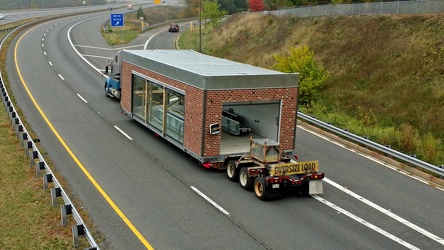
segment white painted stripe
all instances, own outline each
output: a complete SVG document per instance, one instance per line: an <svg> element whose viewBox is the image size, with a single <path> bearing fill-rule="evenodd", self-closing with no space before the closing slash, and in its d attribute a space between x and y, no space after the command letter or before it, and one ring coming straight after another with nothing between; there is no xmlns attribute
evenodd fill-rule
<svg viewBox="0 0 444 250"><path fill-rule="evenodd" d="M46 57L46 51L43 52Z"/></svg>
<svg viewBox="0 0 444 250"><path fill-rule="evenodd" d="M415 249L420 249L403 240L397 237L378 227L351 213L326 200L316 195L312 195L313 198L328 206L341 213L356 221L373 230L394 241L404 246L409 249Z"/></svg>
<svg viewBox="0 0 444 250"><path fill-rule="evenodd" d="M117 130L130 140L134 140L122 130L118 127L116 126L114 126Z"/></svg>
<svg viewBox="0 0 444 250"><path fill-rule="evenodd" d="M371 207L377 210L407 226L420 233L441 244L444 245L444 239L441 238L410 222L395 214L388 210L383 208L380 206L361 196L347 189L335 182L329 179L324 177L324 181L351 196Z"/></svg>
<svg viewBox="0 0 444 250"><path fill-rule="evenodd" d="M52 65L51 61L48 61L48 62L52 67Z"/></svg>
<svg viewBox="0 0 444 250"><path fill-rule="evenodd" d="M77 95L83 102L88 103L80 94L77 94Z"/></svg>
<svg viewBox="0 0 444 250"><path fill-rule="evenodd" d="M199 190L193 186L190 187L194 190L192 191L194 191L215 207L221 211L223 213L229 216L230 214L224 209L219 205L204 194Z"/></svg>
<svg viewBox="0 0 444 250"><path fill-rule="evenodd" d="M58 74L58 75L62 80L66 80L61 76L63 75Z"/></svg>
<svg viewBox="0 0 444 250"><path fill-rule="evenodd" d="M164 31L163 29L159 31L154 34L146 41L144 45L143 50L146 50L149 43L155 36Z"/></svg>
<svg viewBox="0 0 444 250"><path fill-rule="evenodd" d="M370 160L380 164L386 167L404 175L414 179L430 186L430 184L426 181L417 177L407 173L389 165L385 162L381 161L378 159L362 153L346 146L329 138L310 130L298 125L297 127L306 131L307 132L317 136L334 144L350 151L358 154ZM433 187L435 187L442 190L442 189L435 186Z"/></svg>
<svg viewBox="0 0 444 250"><path fill-rule="evenodd" d="M44 41L44 38L40 39L43 41Z"/></svg>
<svg viewBox="0 0 444 250"><path fill-rule="evenodd" d="M100 58L104 59L111 60L114 58L112 57L108 57L98 56L92 55L80 54L81 56L86 57Z"/></svg>
<svg viewBox="0 0 444 250"><path fill-rule="evenodd" d="M99 47L84 45L73 45L76 47L93 48L94 49L101 50L105 50L118 51L124 49L132 48L137 47L143 47L144 45L145 44L141 44L139 45L135 45L123 47L115 48L107 48Z"/></svg>
<svg viewBox="0 0 444 250"><path fill-rule="evenodd" d="M44 47L44 44L42 44L42 47Z"/></svg>

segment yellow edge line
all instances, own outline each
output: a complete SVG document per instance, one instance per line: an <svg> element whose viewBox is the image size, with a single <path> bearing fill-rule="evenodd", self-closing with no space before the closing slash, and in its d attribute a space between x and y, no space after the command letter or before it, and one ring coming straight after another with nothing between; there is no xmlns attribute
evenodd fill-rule
<svg viewBox="0 0 444 250"><path fill-rule="evenodd" d="M37 109L52 131L58 139L65 149L90 181L115 211L125 223L137 237L147 249L153 250L154 249L148 242L131 222L113 201L96 181L72 151L51 123L45 114L40 107L31 93L21 74L20 70L17 63L17 48L21 40L31 29L24 34L19 39L14 50L14 58L17 71L20 79L25 89L33 103Z"/></svg>

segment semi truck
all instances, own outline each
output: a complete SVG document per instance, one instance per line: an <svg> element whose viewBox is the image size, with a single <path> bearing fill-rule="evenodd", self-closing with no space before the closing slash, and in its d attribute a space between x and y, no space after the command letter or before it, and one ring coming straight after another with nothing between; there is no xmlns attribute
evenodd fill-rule
<svg viewBox="0 0 444 250"><path fill-rule="evenodd" d="M132 118L195 159L204 167L225 170L229 180L239 182L241 187L247 190L253 190L256 197L262 200L272 199L289 192L297 192L309 195L323 193L323 183L324 173L319 171L318 161L300 161L294 156L295 146L299 73L284 73L202 54L192 50L120 50L103 72L106 78L104 87L106 96L120 99L121 112Z"/></svg>

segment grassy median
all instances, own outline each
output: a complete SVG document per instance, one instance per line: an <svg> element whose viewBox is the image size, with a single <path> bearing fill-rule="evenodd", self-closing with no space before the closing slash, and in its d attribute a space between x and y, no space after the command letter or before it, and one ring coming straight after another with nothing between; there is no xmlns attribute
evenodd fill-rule
<svg viewBox="0 0 444 250"><path fill-rule="evenodd" d="M50 191L43 189L42 177L37 177L35 167L30 165L30 161L16 136L14 128L2 101L0 101L0 214L0 249L74 249L71 227L74 223L72 217L68 216L68 226L61 226L60 206L52 207ZM8 38L0 52L0 68L5 86L17 111L29 133L34 136L15 101L9 86L5 65L6 53L11 38ZM0 26L0 30L11 27L15 27L28 22L34 21L37 19L31 19ZM56 173L49 159L45 159L50 166L57 179L68 193L64 179ZM84 211L79 211L83 219L91 230L89 219ZM86 240L82 236L80 242L82 247L88 247ZM8 32L0 32L0 40L6 36ZM43 155L45 153L40 149Z"/></svg>

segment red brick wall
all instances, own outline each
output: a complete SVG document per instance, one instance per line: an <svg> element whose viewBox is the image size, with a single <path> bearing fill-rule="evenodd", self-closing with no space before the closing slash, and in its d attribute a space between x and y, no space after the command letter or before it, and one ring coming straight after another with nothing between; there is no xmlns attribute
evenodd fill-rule
<svg viewBox="0 0 444 250"><path fill-rule="evenodd" d="M274 88L272 89L255 89L233 90L215 90L207 92L207 109L205 125L205 135L208 135L205 139L205 156L210 156L219 155L220 149L220 136L209 135L209 130L209 125L215 123L221 123L222 105L231 102L255 101L274 100L282 100L283 106L280 123L281 127L280 132L280 142L282 150L292 150L294 146L294 138L296 123L296 99L298 88Z"/></svg>
<svg viewBox="0 0 444 250"><path fill-rule="evenodd" d="M181 90L185 91L184 146L196 154L202 156L215 156L219 155L220 149L220 135L209 135L209 128L210 124L217 123L221 124L223 103L231 102L274 100L283 100L283 107L280 124L280 142L283 150L289 150L293 149L295 128L296 124L296 99L298 88L255 89L233 90L207 90L206 103L204 100L204 91L175 80L145 69L140 68L126 62L122 62L122 70L121 81L122 95L121 105L124 110L131 111L131 71L133 70ZM204 110L206 104L206 116L203 134L202 129ZM202 135L205 136L204 143L204 151L202 154Z"/></svg>

